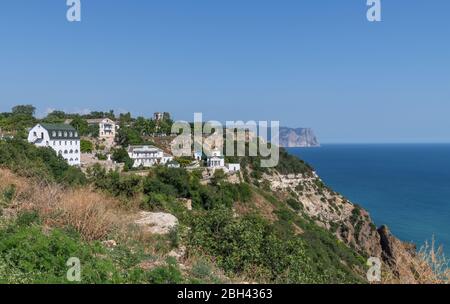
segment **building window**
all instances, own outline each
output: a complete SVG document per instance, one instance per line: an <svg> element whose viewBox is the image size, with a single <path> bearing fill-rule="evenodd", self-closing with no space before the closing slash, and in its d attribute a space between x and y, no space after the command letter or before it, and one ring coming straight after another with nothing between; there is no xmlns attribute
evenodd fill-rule
<svg viewBox="0 0 450 304"><path fill-rule="evenodd" d="M52 134L53 137L56 137L56 131L53 131Z"/></svg>
<svg viewBox="0 0 450 304"><path fill-rule="evenodd" d="M68 136L67 132L64 132L64 137L67 137Z"/></svg>
<svg viewBox="0 0 450 304"><path fill-rule="evenodd" d="M73 150L69 150L71 151L68 153L73 154Z"/></svg>
<svg viewBox="0 0 450 304"><path fill-rule="evenodd" d="M74 137L78 137L78 133L76 131L74 134Z"/></svg>
<svg viewBox="0 0 450 304"><path fill-rule="evenodd" d="M75 150L75 153L78 154L80 152L77 150Z"/></svg>
<svg viewBox="0 0 450 304"><path fill-rule="evenodd" d="M71 137L73 137L73 132L70 132L69 135Z"/></svg>
<svg viewBox="0 0 450 304"><path fill-rule="evenodd" d="M59 138L60 137L62 136L62 132L60 130L58 133Z"/></svg>
<svg viewBox="0 0 450 304"><path fill-rule="evenodd" d="M65 149L64 154L68 154L68 151L66 150Z"/></svg>
<svg viewBox="0 0 450 304"><path fill-rule="evenodd" d="M35 132L33 132L33 136L36 137L37 137L37 133Z"/></svg>

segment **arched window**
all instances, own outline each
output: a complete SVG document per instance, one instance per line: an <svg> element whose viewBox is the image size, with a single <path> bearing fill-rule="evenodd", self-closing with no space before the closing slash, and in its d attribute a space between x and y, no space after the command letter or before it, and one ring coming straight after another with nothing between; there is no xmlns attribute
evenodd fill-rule
<svg viewBox="0 0 450 304"><path fill-rule="evenodd" d="M78 158L75 158L75 161L78 161Z"/></svg>
<svg viewBox="0 0 450 304"><path fill-rule="evenodd" d="M64 154L63 153L63 151L61 150L57 153L60 155Z"/></svg>
<svg viewBox="0 0 450 304"><path fill-rule="evenodd" d="M58 133L59 138L60 137L62 136L62 132L60 130Z"/></svg>
<svg viewBox="0 0 450 304"><path fill-rule="evenodd" d="M73 159L71 157L70 162L73 162Z"/></svg>
<svg viewBox="0 0 450 304"><path fill-rule="evenodd" d="M74 153L78 154L80 152L76 149Z"/></svg>
<svg viewBox="0 0 450 304"><path fill-rule="evenodd" d="M64 131L64 137L67 137L68 136L66 131L65 133Z"/></svg>
<svg viewBox="0 0 450 304"><path fill-rule="evenodd" d="M78 137L78 133L76 131L74 134L74 137Z"/></svg>
<svg viewBox="0 0 450 304"><path fill-rule="evenodd" d="M68 154L68 151L66 150L65 149L64 154Z"/></svg>
<svg viewBox="0 0 450 304"><path fill-rule="evenodd" d="M73 137L73 132L70 132L69 135L71 137Z"/></svg>
<svg viewBox="0 0 450 304"><path fill-rule="evenodd" d="M53 131L52 134L53 137L56 137L56 131Z"/></svg>

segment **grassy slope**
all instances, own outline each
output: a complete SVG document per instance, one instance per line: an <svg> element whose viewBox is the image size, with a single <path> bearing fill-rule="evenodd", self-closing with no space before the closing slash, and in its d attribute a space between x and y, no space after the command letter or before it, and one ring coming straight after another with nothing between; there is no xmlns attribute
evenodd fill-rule
<svg viewBox="0 0 450 304"><path fill-rule="evenodd" d="M15 141L0 143L0 164L13 170L16 174L3 170L0 188L3 211L15 216L3 216L0 246L0 269L5 273L17 273L17 281L24 280L22 274L33 273L32 281L59 282L64 269L64 258L69 255L81 255L92 268L87 267L89 282L152 282L151 275L140 267L141 263L154 260L163 269L155 268L169 277L179 272L179 278L168 281L218 281L213 273L220 274L222 269L228 277L238 280L248 279L264 282L361 282L360 277L354 273L362 265L355 254L341 245L336 239L307 219L301 218L268 193L252 185L231 185L222 180L211 186L201 186L195 176L191 176L184 171L160 169L150 178L124 177L109 173L101 177L102 183L93 183L99 190L94 191L87 188L85 178L75 169L65 166L64 162L45 149L37 149L31 145ZM180 218L182 226L178 235L158 239L138 236L122 220L138 208L170 211ZM187 245L189 260L181 261L191 267L183 273L174 266L163 264L168 252L180 245ZM252 206L255 196L264 199L264 204L272 206L269 218ZM193 199L196 211L190 213L183 209L176 199L181 197ZM232 211L234 201L254 211L234 218ZM121 245L119 249L107 250L98 243L111 238L118 240ZM35 240L35 247L24 246L30 238ZM31 214L33 220L23 223L19 222ZM63 248L80 248L80 251L61 251ZM189 233L181 233L182 227L190 227ZM123 205L124 201L134 201L134 205ZM134 256L131 252L142 252L141 256ZM112 183L114 191L105 187ZM218 228L216 224L219 219L223 225ZM100 189L109 194L98 194ZM120 256L125 255L117 261L116 253ZM50 264L57 264L52 271ZM112 276L104 276L107 271ZM46 265L39 258L46 260ZM50 227L51 233L46 232Z"/></svg>

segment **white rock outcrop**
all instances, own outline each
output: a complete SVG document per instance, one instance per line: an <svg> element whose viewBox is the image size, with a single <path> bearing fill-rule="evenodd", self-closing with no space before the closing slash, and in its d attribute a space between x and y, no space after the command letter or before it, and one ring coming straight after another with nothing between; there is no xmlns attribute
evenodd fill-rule
<svg viewBox="0 0 450 304"><path fill-rule="evenodd" d="M172 214L160 212L155 213L153 212L147 212L143 211L139 213L139 218L134 223L144 228L145 231L154 234L158 234L160 235L167 234L174 228L178 225L178 219L174 216Z"/></svg>

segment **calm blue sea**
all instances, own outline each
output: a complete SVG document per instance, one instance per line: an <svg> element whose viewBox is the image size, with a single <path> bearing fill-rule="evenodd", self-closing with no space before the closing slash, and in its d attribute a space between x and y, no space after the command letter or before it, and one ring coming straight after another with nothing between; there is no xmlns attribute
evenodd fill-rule
<svg viewBox="0 0 450 304"><path fill-rule="evenodd" d="M368 210L377 225L387 224L395 235L405 241L411 241L420 246L427 240L431 240L433 235L438 243L443 245L446 255L450 256L450 144L429 144L420 145L407 144L403 145L325 145L319 148L292 148L288 149L291 153L300 157L312 165L327 184L353 202L362 206Z"/></svg>

